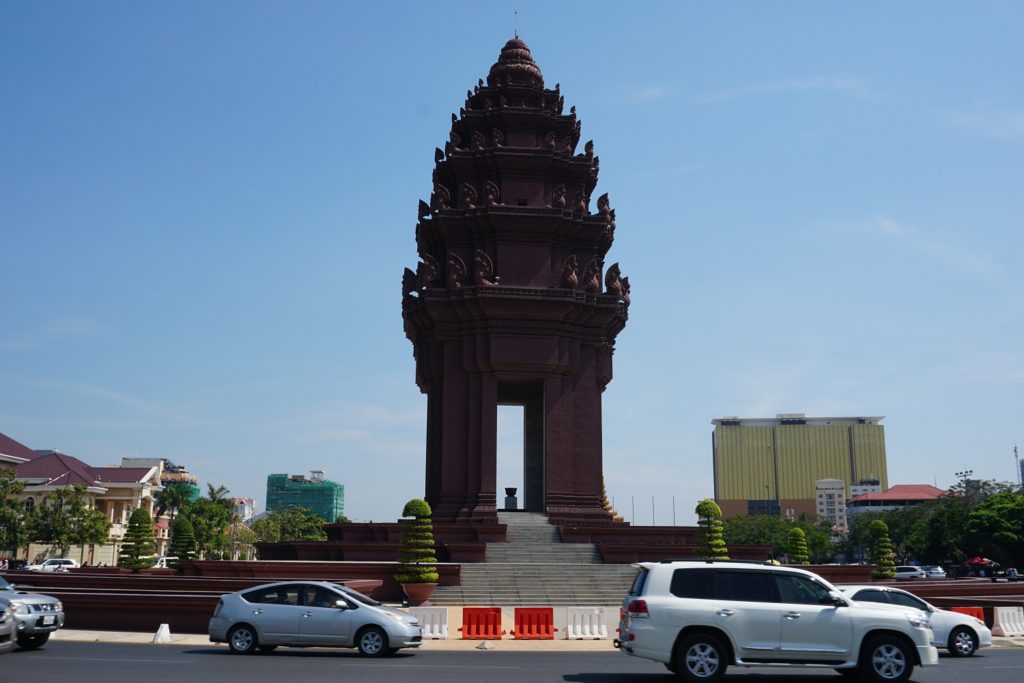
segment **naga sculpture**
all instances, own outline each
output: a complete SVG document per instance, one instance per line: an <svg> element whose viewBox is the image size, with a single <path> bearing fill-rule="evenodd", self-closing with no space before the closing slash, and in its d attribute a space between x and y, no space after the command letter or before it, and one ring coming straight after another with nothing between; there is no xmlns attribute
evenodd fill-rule
<svg viewBox="0 0 1024 683"><path fill-rule="evenodd" d="M491 287L496 286L498 278L492 278L494 270L493 263L490 257L482 249L476 249L474 257L474 283L478 286Z"/></svg>
<svg viewBox="0 0 1024 683"><path fill-rule="evenodd" d="M466 275L466 267L464 262L458 255L453 252L449 252L447 266L448 266L447 281L448 287L452 289L461 288Z"/></svg>

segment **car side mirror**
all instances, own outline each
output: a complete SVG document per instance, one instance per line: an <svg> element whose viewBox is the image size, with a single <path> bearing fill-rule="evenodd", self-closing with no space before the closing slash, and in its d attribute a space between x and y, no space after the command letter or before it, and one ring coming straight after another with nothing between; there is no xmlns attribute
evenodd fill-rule
<svg viewBox="0 0 1024 683"><path fill-rule="evenodd" d="M346 601L342 599L338 599L335 603L335 607L341 609L349 609L349 605Z"/></svg>
<svg viewBox="0 0 1024 683"><path fill-rule="evenodd" d="M830 603L836 607L847 606L847 602L845 598L839 593L834 591L829 592Z"/></svg>

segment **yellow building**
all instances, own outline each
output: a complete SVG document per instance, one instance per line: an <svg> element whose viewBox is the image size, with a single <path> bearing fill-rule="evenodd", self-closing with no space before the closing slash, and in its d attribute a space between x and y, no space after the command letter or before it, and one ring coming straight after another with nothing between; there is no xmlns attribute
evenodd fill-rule
<svg viewBox="0 0 1024 683"><path fill-rule="evenodd" d="M748 418L728 417L714 420L713 455L715 497L725 517L758 514L771 514L813 520L817 517L816 482L825 479L837 479L845 482L845 496L850 498L850 486L867 479L879 480L882 490L888 488L883 417L807 417L803 414L780 414L773 418Z"/></svg>

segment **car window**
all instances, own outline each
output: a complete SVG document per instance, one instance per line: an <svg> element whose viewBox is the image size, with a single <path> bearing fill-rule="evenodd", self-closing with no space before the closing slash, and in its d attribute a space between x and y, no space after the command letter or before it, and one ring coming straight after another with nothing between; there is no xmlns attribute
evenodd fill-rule
<svg viewBox="0 0 1024 683"><path fill-rule="evenodd" d="M856 601L864 601L880 603L889 603L886 593L882 591L873 589L868 589L857 592L853 597Z"/></svg>
<svg viewBox="0 0 1024 683"><path fill-rule="evenodd" d="M640 568L637 574L634 578L632 585L629 592L629 595L641 595L647 579L649 572L646 568Z"/></svg>
<svg viewBox="0 0 1024 683"><path fill-rule="evenodd" d="M352 601L366 605L376 607L381 606L381 603L359 592L344 586L338 586L337 589L343 592Z"/></svg>
<svg viewBox="0 0 1024 683"><path fill-rule="evenodd" d="M303 604L310 607L331 608L335 608L337 601L345 599L336 592L324 587L313 585L303 585Z"/></svg>
<svg viewBox="0 0 1024 683"><path fill-rule="evenodd" d="M809 604L831 604L831 599L828 592L824 587L805 577L796 575L777 573L774 577L780 601L784 603Z"/></svg>
<svg viewBox="0 0 1024 683"><path fill-rule="evenodd" d="M674 570L670 586L670 591L674 596L682 598L689 598L710 599L714 598L714 570L709 568L691 569L678 569Z"/></svg>
<svg viewBox="0 0 1024 683"><path fill-rule="evenodd" d="M928 606L920 599L908 594L891 591L887 594L890 601L895 604L907 607L911 607L919 610L928 611Z"/></svg>
<svg viewBox="0 0 1024 683"><path fill-rule="evenodd" d="M716 598L737 601L768 602L778 602L774 582L770 573L762 571L718 570L716 574Z"/></svg>
<svg viewBox="0 0 1024 683"><path fill-rule="evenodd" d="M277 604L298 606L300 603L300 586L296 585L283 585L281 586L273 586L250 591L241 595L247 602L259 604Z"/></svg>

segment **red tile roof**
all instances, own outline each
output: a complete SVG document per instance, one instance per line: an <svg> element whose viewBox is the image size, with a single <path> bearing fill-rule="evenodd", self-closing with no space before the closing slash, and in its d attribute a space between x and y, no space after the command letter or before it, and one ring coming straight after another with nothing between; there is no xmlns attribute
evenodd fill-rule
<svg viewBox="0 0 1024 683"><path fill-rule="evenodd" d="M35 451L3 434L0 432L0 454L21 458L28 460L34 460L38 455Z"/></svg>
<svg viewBox="0 0 1024 683"><path fill-rule="evenodd" d="M930 485L922 484L913 484L911 485L896 485L883 492L872 492L863 494L851 499L851 503L875 501L883 502L888 501L894 502L914 500L919 501L935 499L948 492Z"/></svg>
<svg viewBox="0 0 1024 683"><path fill-rule="evenodd" d="M96 467L98 468L92 468L96 475L98 481L113 483L137 483L142 481L144 477L152 471L152 468Z"/></svg>
<svg viewBox="0 0 1024 683"><path fill-rule="evenodd" d="M46 479L46 485L63 486L80 484L88 486L101 486L92 467L74 457L57 452L52 452L41 456L30 462L22 463L16 466L16 474L17 478Z"/></svg>

